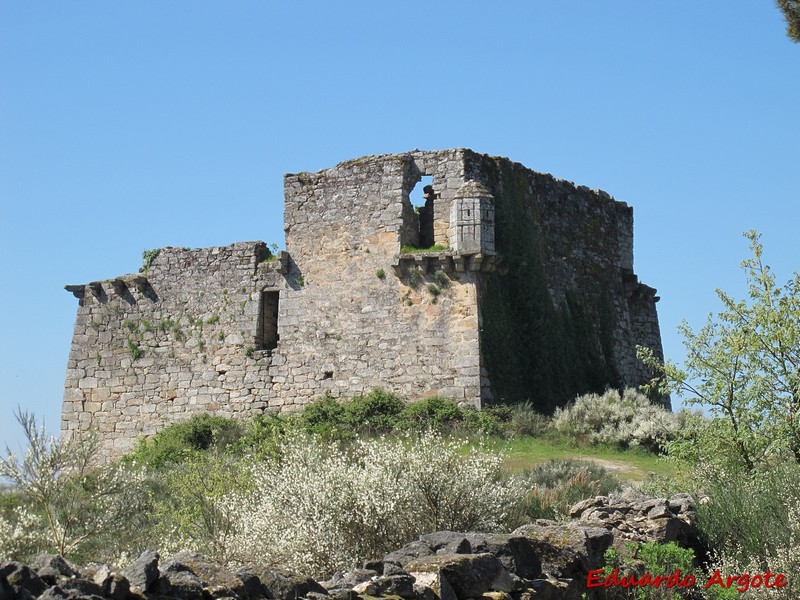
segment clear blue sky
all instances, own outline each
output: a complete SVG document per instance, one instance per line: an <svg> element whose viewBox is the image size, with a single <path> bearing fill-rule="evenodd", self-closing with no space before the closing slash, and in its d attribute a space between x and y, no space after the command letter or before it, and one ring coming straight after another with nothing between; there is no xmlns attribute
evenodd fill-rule
<svg viewBox="0 0 800 600"><path fill-rule="evenodd" d="M17 405L44 417L51 432L57 432L64 376L77 300L62 287L137 271L143 250L167 245L198 247L258 239L282 244L282 173L318 170L361 155L458 147L507 156L537 170L605 191L635 207L635 270L663 299L658 305L666 354L680 362L683 349L674 328L682 318L697 326L717 307L715 287L741 295L744 283L737 264L748 254L741 232L752 227L763 232L767 260L783 281L798 267L798 224L800 220L800 46L785 38L782 16L770 0L577 1L419 2L117 1L0 1L0 282L0 440L16 446L19 436L12 412Z"/></svg>

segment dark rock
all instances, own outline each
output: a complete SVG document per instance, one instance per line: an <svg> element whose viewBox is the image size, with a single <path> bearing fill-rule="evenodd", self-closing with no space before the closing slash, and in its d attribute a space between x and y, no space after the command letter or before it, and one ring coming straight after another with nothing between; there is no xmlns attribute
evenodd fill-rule
<svg viewBox="0 0 800 600"><path fill-rule="evenodd" d="M265 591L259 578L249 568L245 567L238 570L235 574L242 582L246 592L247 597L252 600L265 597Z"/></svg>
<svg viewBox="0 0 800 600"><path fill-rule="evenodd" d="M582 526L571 523L559 523L540 520L535 524L522 526L513 532L511 536L527 538L534 553L541 562L541 571L558 578L572 578L585 581L590 569L601 568L603 564L603 554L613 541L613 535L604 528Z"/></svg>
<svg viewBox="0 0 800 600"><path fill-rule="evenodd" d="M158 566L159 556L157 552L150 550L146 550L132 563L121 573L129 580L132 590L142 592L147 591L159 580L159 571Z"/></svg>
<svg viewBox="0 0 800 600"><path fill-rule="evenodd" d="M513 582L510 575L496 557L487 553L482 554L461 554L439 555L424 557L405 565L406 570L420 583L424 575L437 574L449 584L458 599L474 598L490 590L503 591L511 591L513 587Z"/></svg>
<svg viewBox="0 0 800 600"><path fill-rule="evenodd" d="M415 580L410 574L398 574L400 575L385 576L378 578L380 594L382 596L394 595L406 599L411 599L415 598L414 587Z"/></svg>
<svg viewBox="0 0 800 600"><path fill-rule="evenodd" d="M391 576L396 575L407 574L405 570L400 566L394 563L389 562L385 562L383 565L383 569L382 574L386 576Z"/></svg>
<svg viewBox="0 0 800 600"><path fill-rule="evenodd" d="M125 600L131 596L131 591L130 582L122 574L112 574L104 580L102 584L104 595L113 600Z"/></svg>
<svg viewBox="0 0 800 600"><path fill-rule="evenodd" d="M184 551L166 559L162 562L160 569L162 576L166 573L172 571L189 571L198 577L204 587L211 588L225 588L229 591L228 596L232 595L244 600L249 598L248 590L241 578L220 564L200 554Z"/></svg>
<svg viewBox="0 0 800 600"><path fill-rule="evenodd" d="M420 536L419 540L425 544L431 549L431 553L440 554L468 554L472 553L471 545L465 534L447 531L441 531Z"/></svg>
<svg viewBox="0 0 800 600"><path fill-rule="evenodd" d="M0 576L0 600L15 600L15 592L11 584L7 580L5 576Z"/></svg>
<svg viewBox="0 0 800 600"><path fill-rule="evenodd" d="M378 575L377 571L366 569L356 569L338 577L334 576L329 582L322 582L322 585L329 590L334 589L352 589L361 584L376 579Z"/></svg>
<svg viewBox="0 0 800 600"><path fill-rule="evenodd" d="M418 540L409 543L399 549L388 554L383 557L383 562L390 562L405 566L406 563L419 558L433 554L434 552L427 544Z"/></svg>
<svg viewBox="0 0 800 600"><path fill-rule="evenodd" d="M329 597L334 600L356 600L360 597L356 592L350 589L340 588L335 589L331 589L329 592ZM313 594L317 594L314 592L310 592L306 595Z"/></svg>
<svg viewBox="0 0 800 600"><path fill-rule="evenodd" d="M181 569L173 568L173 569L163 573L158 581L157 590L160 595L167 596L184 600L203 600L203 595L204 587L199 577L188 569Z"/></svg>
<svg viewBox="0 0 800 600"><path fill-rule="evenodd" d="M104 591L102 587L94 582L86 579L73 578L64 580L60 583L59 587L71 595L90 596L92 595L101 597L104 595Z"/></svg>
<svg viewBox="0 0 800 600"><path fill-rule="evenodd" d="M36 557L30 565L44 581L51 585L55 585L60 578L65 578L78 577L80 574L73 566L60 555L52 554L41 554Z"/></svg>
<svg viewBox="0 0 800 600"><path fill-rule="evenodd" d="M23 588L30 592L34 597L41 595L49 586L37 575L35 571L26 565L15 561L11 561L0 564L0 576L4 576L9 584L18 588Z"/></svg>
<svg viewBox="0 0 800 600"><path fill-rule="evenodd" d="M59 586L55 585L50 587L46 590L40 595L39 594L38 600L66 600L70 598L70 595L64 590Z"/></svg>
<svg viewBox="0 0 800 600"><path fill-rule="evenodd" d="M27 589L23 587L19 586L11 586L15 594L15 600L34 600L35 596Z"/></svg>
<svg viewBox="0 0 800 600"><path fill-rule="evenodd" d="M306 576L293 573L285 570L262 567L250 567L250 571L259 578L263 586L266 597L278 600L295 600L311 592L321 593L327 595L327 590L314 580Z"/></svg>
<svg viewBox="0 0 800 600"><path fill-rule="evenodd" d="M531 580L540 576L542 572L541 561L529 539L523 536L516 536L508 534L490 534L485 537L485 552L489 552L498 558L506 570L520 578Z"/></svg>

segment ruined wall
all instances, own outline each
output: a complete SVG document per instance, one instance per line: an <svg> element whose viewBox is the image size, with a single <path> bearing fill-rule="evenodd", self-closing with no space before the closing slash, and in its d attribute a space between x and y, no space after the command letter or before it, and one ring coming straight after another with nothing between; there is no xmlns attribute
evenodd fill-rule
<svg viewBox="0 0 800 600"><path fill-rule="evenodd" d="M410 281L406 273L397 274L394 266L401 245L413 245L416 222L408 195L423 174L435 175L434 182L443 198L452 197L463 182L463 164L460 151L446 151L433 156L429 153L361 158L318 173L285 176L285 224L287 248L303 281L303 289L288 308L297 320L280 344L286 349L288 372L310 365L332 375L320 381L317 389L337 395L350 395L381 386L412 399L438 393L477 405L480 396L477 298L474 273L436 274L435 265ZM437 224L437 235L446 246L446 229ZM437 285L438 293L432 293L430 286ZM444 212L437 201L436 212Z"/></svg>
<svg viewBox="0 0 800 600"><path fill-rule="evenodd" d="M608 386L639 385L648 376L635 356L635 345L646 345L661 355L661 344L655 307L655 290L639 283L633 272L633 209L602 191L594 190L530 170L507 159L491 157L465 152L465 177L481 182L494 193L496 208L496 247L504 262L504 275L493 273L484 278L480 302L483 321L483 353L495 399L509 401L533 400L546 411L579 393L603 389Z"/></svg>
<svg viewBox="0 0 800 600"><path fill-rule="evenodd" d="M68 364L62 416L62 430L69 433L94 426L100 431L105 450L115 455L131 448L137 436L153 434L166 424L188 417L192 412L209 411L224 415L257 413L265 409L271 393L270 365L254 359L261 290L268 289L290 291L280 271L285 269L285 260L264 261L270 255L263 242L248 242L220 248L197 249L161 248L145 272L68 288L80 299Z"/></svg>
<svg viewBox="0 0 800 600"><path fill-rule="evenodd" d="M546 411L584 391L640 383L646 376L634 355L636 343L661 351L653 289L639 283L633 272L632 209L604 194L538 173L510 161L459 149L360 158L320 172L286 175L284 223L287 251L273 257L261 241L194 250L167 247L152 255L143 273L66 288L80 299L66 378L62 428L68 434L97 426L110 456L130 449L137 438L202 410L233 416L296 409L324 393L349 397L381 386L411 400L437 394L478 406L487 401L532 401ZM420 244L420 216L409 199L422 176L432 176L434 193L428 205L434 217L433 240L445 250L400 252L402 247ZM468 228L473 241L456 241ZM477 208L483 220L473 220Z"/></svg>

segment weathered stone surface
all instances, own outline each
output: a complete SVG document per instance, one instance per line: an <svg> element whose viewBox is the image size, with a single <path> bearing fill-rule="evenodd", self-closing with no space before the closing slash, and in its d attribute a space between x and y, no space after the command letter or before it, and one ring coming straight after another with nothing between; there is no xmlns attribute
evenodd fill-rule
<svg viewBox="0 0 800 600"><path fill-rule="evenodd" d="M512 535L527 538L534 552L541 562L541 570L545 573L557 578L572 578L585 581L589 570L602 567L603 560L602 555L613 541L613 537L605 528L580 526L573 523L561 523L552 521L540 520L536 523L523 526L514 531Z"/></svg>
<svg viewBox="0 0 800 600"><path fill-rule="evenodd" d="M147 591L155 584L159 577L158 563L160 558L157 552L150 550L146 550L132 563L128 567L124 569L122 573L130 583L133 590L139 592Z"/></svg>
<svg viewBox="0 0 800 600"><path fill-rule="evenodd" d="M535 255L542 257L542 283L557 308L569 294L586 304L593 334L589 347L610 349L608 359L624 384L635 385L647 376L634 354L637 343L661 351L653 288L641 284L633 272L632 209L606 195L525 168L507 159L457 149L360 158L317 172L286 175L284 221L287 251L272 257L263 242L243 242L224 247L193 249L168 247L148 256L143 272L70 287L79 303L65 383L61 430L75 436L92 424L99 429L107 458L130 450L139 435L151 436L167 425L199 411L235 417L295 409L326 392L336 397L352 396L380 386L410 400L438 394L474 406L493 398L503 376L485 356L489 346L481 343L480 312L488 285L516 286L514 277L493 277L516 264L495 252L494 214L512 210L509 188L514 187L514 209L536 240ZM418 214L409 196L423 175L433 176L433 187ZM422 238L433 239L444 251L400 254L402 245L417 246ZM412 282L412 268L421 281Z"/></svg>
<svg viewBox="0 0 800 600"><path fill-rule="evenodd" d="M0 577L5 577L9 584L18 588L22 588L28 591L34 596L38 596L44 592L49 586L37 575L35 571L28 566L15 561L10 561L0 564Z"/></svg>
<svg viewBox="0 0 800 600"><path fill-rule="evenodd" d="M31 566L44 581L50 585L55 585L60 578L66 578L75 577L79 575L78 571L65 559L59 555L51 554L41 554L34 559Z"/></svg>
<svg viewBox="0 0 800 600"><path fill-rule="evenodd" d="M513 583L508 573L497 558L490 554L485 554L442 554L416 559L405 566L406 570L420 583L425 574L435 574L445 579L458 599L473 598L491 590L498 591L512 591Z"/></svg>
<svg viewBox="0 0 800 600"><path fill-rule="evenodd" d="M39 596L38 595L39 600L66 600L70 598L70 595L64 590L60 587L56 585L50 587L46 590Z"/></svg>
<svg viewBox="0 0 800 600"><path fill-rule="evenodd" d="M628 541L642 542L655 541L663 543L674 541L686 547L691 543L693 525L696 519L694 503L689 494L679 494L668 500L649 498L632 499L620 497L610 497L600 496L579 502L570 509L570 515L580 524L604 527L613 533L615 545Z"/></svg>
<svg viewBox="0 0 800 600"><path fill-rule="evenodd" d="M160 571L163 577L171 572L189 571L197 577L203 587L208 588L215 588L217 594L223 593L223 589L229 591L222 595L229 596L233 595L244 600L248 598L248 588L240 577L219 564L198 553L184 551L176 554L163 561L160 567Z"/></svg>
<svg viewBox="0 0 800 600"><path fill-rule="evenodd" d="M70 595L103 597L104 591L102 587L90 580L77 578L70 579L65 579L60 582L59 587Z"/></svg>
<svg viewBox="0 0 800 600"><path fill-rule="evenodd" d="M0 600L15 600L15 592L13 588L4 575L0 575Z"/></svg>
<svg viewBox="0 0 800 600"><path fill-rule="evenodd" d="M258 577L264 588L265 596L277 600L293 600L302 597L311 592L327 595L327 590L321 585L309 577L281 569L275 569L263 567L249 567L249 571Z"/></svg>

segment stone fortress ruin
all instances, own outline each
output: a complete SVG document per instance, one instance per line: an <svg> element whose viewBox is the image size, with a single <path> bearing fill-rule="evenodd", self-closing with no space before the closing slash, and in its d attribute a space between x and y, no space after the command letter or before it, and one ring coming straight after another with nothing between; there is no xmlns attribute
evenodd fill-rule
<svg viewBox="0 0 800 600"><path fill-rule="evenodd" d="M325 393L345 398L381 387L409 400L438 395L478 407L488 403L529 401L545 412L583 392L643 383L648 374L635 357L635 345L647 346L662 355L654 289L640 283L633 271L633 209L606 194L529 170L516 162L460 149L364 157L317 173L286 174L284 220L286 251L272 252L264 242L240 242L229 246L198 249L168 247L145 253L145 264L139 273L67 287L79 300L65 383L61 430L68 436L93 427L99 430L106 454L116 455L131 449L137 438L199 412L241 416L297 409ZM424 204L413 205L415 187L424 189Z"/></svg>

